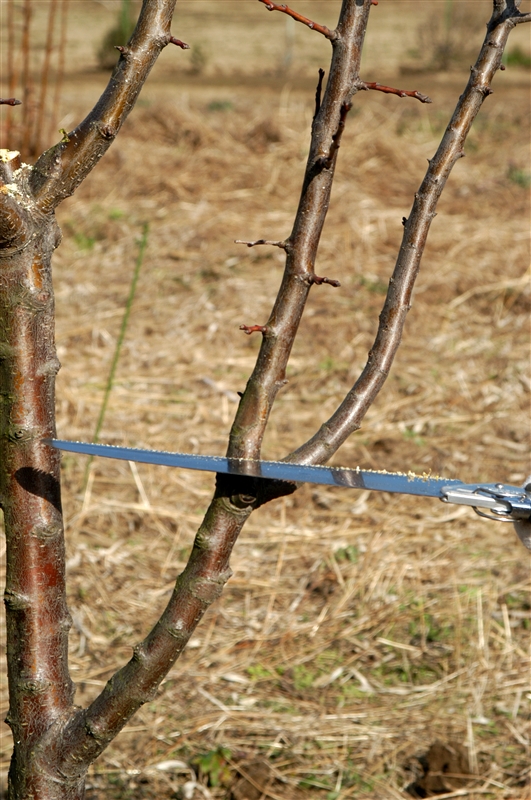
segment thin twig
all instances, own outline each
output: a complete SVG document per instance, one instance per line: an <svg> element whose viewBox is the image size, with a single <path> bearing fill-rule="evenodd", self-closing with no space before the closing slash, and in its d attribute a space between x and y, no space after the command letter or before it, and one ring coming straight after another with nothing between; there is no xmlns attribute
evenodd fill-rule
<svg viewBox="0 0 531 800"><path fill-rule="evenodd" d="M368 82L360 81L358 84L358 88L365 90L373 90L396 95L402 98L405 97L412 97L419 100L420 102L429 104L433 102L429 96L428 96L416 91L403 90L391 87L375 82Z"/></svg>
<svg viewBox="0 0 531 800"><path fill-rule="evenodd" d="M308 18L291 9L287 5L274 3L269 0L259 0L259 2L263 3L269 11L279 11L286 14L301 23L325 36L328 39L332 41L337 38L337 32L331 30L327 27L314 22Z"/></svg>
<svg viewBox="0 0 531 800"><path fill-rule="evenodd" d="M249 335L255 332L259 332L265 335L268 327L255 324L256 325L248 326L243 324L239 326L239 330L241 330Z"/></svg>
<svg viewBox="0 0 531 800"><path fill-rule="evenodd" d="M318 276L314 273L310 273L305 280L311 285L318 285L327 284L335 288L340 288L341 284L338 280L334 279L330 279L327 277L322 277Z"/></svg>
<svg viewBox="0 0 531 800"><path fill-rule="evenodd" d="M169 40L169 43L173 44L179 47L184 50L186 50L190 49L190 45L172 36L171 36Z"/></svg>
<svg viewBox="0 0 531 800"><path fill-rule="evenodd" d="M253 241L239 240L235 240L235 243L243 244L250 248L255 246L262 245L269 245L278 247L285 250L288 244L284 241L274 241L262 239Z"/></svg>
<svg viewBox="0 0 531 800"><path fill-rule="evenodd" d="M5 98L7 99L0 98L0 105L8 105L13 106L20 105L22 101L19 100L13 97L9 98Z"/></svg>

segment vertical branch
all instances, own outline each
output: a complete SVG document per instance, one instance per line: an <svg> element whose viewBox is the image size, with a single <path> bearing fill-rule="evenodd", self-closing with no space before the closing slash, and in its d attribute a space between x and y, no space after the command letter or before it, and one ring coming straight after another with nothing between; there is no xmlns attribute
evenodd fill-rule
<svg viewBox="0 0 531 800"><path fill-rule="evenodd" d="M262 344L255 367L240 403L231 432L228 450L229 457L259 458L261 444L271 409L278 391L285 383L285 370L311 285L318 245L328 209L340 137L352 96L357 90L362 49L371 5L370 0L343 0L338 26L335 31L326 30L326 36L332 41L333 53L329 77L322 101L320 101L320 83L316 97L317 110L312 128L311 144L298 208L292 231L285 244L286 264L283 279L271 315L264 328ZM266 7L292 14L285 6L268 3ZM312 23L315 30L323 28Z"/></svg>
<svg viewBox="0 0 531 800"><path fill-rule="evenodd" d="M487 27L487 33L476 63L472 68L468 83L459 101L435 155L430 161L425 177L417 193L408 219L404 221L403 239L380 317L377 335L361 375L336 411L321 427L312 438L290 455L288 459L301 463L323 463L331 457L351 433L360 427L361 421L385 382L400 344L407 315L410 309L412 294L431 224L436 214L437 205L451 171L459 159L464 156L464 145L473 122L486 98L492 93L491 84L495 74L500 69L502 56L510 33L517 23L529 20L531 15L520 15L512 0L494 0L494 11ZM421 95L422 102L430 101Z"/></svg>
<svg viewBox="0 0 531 800"><path fill-rule="evenodd" d="M67 137L48 150L37 161L30 178L33 196L41 212L48 213L67 197L72 194L111 145L132 108L142 87L162 49L174 39L171 35L171 20L176 0L144 0L136 28L127 46L123 48L117 65L102 96L88 115ZM184 42L179 45L186 49Z"/></svg>

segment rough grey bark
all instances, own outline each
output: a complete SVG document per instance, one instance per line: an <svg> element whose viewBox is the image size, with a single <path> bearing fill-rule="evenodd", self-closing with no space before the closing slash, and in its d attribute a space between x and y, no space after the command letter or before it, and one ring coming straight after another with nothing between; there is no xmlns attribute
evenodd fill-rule
<svg viewBox="0 0 531 800"><path fill-rule="evenodd" d="M191 556L160 619L124 667L115 674L87 710L73 707L73 688L67 664L67 640L70 623L66 598L58 452L42 443L44 438L54 436L54 382L59 365L54 346L54 306L51 276L51 256L60 239L53 209L76 189L114 140L161 49L169 43L185 46L170 35L175 0L144 0L139 21L100 100L82 123L38 159L34 167L22 164L17 153L0 150L0 503L4 514L7 542L6 602L10 704L8 719L16 742L9 777L10 800L81 800L87 768L144 702L150 698L181 652L199 621L230 576L229 555L251 510L274 498L296 490L293 485L219 475L215 495L196 538ZM262 346L232 426L228 456L258 458L273 400L285 381L285 369L311 286L334 281L315 275L314 264L326 214L343 131L355 92L370 89L429 100L426 96L360 80L360 58L372 0L343 0L337 28L332 32L283 6L266 2L267 9L285 12L330 40L334 53L324 94L319 80L310 151L293 230L285 242L256 241L248 245L275 244L285 249L287 268L268 323L243 328L263 333ZM322 464L357 426L384 382L398 348L424 246L436 205L452 166L461 155L469 128L489 90L512 27L531 18L518 11L520 0L493 0L493 12L481 52L455 113L415 199L380 320L380 329L363 373L334 416L288 459Z"/></svg>

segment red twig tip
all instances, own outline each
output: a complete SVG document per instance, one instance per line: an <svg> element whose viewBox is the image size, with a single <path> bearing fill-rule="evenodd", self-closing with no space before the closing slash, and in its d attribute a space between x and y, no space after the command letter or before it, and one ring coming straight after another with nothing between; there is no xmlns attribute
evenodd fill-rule
<svg viewBox="0 0 531 800"><path fill-rule="evenodd" d="M378 4L378 0L371 0L371 5L377 6Z"/></svg>
<svg viewBox="0 0 531 800"><path fill-rule="evenodd" d="M337 280L318 276L312 273L313 274L308 275L306 279L309 284L312 285L314 284L317 285L327 284L333 287L337 288L341 286L340 282Z"/></svg>
<svg viewBox="0 0 531 800"><path fill-rule="evenodd" d="M13 106L20 105L21 101L13 97L9 98L0 98L0 105L8 105Z"/></svg>
<svg viewBox="0 0 531 800"><path fill-rule="evenodd" d="M403 90L391 87L374 82L360 82L359 88L367 90L373 90L396 95L402 98L405 97L413 97L423 103L433 103L430 97L417 91L413 91Z"/></svg>
<svg viewBox="0 0 531 800"><path fill-rule="evenodd" d="M299 22L320 33L330 40L335 40L337 36L336 32L331 30L327 27L314 22L288 7L287 5L270 2L270 0L259 0L259 2L263 3L269 11L279 11L286 14Z"/></svg>
<svg viewBox="0 0 531 800"><path fill-rule="evenodd" d="M179 47L184 50L190 49L190 45L170 35L169 42Z"/></svg>
<svg viewBox="0 0 531 800"><path fill-rule="evenodd" d="M248 335L250 335L255 332L259 332L263 334L267 332L267 326L255 325L250 326L244 325L240 325L239 329L243 331Z"/></svg>

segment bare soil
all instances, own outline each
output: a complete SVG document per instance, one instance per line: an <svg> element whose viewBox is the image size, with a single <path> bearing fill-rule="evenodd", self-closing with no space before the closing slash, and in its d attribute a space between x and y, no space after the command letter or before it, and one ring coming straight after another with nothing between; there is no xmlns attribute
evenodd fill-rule
<svg viewBox="0 0 531 800"><path fill-rule="evenodd" d="M90 771L87 798L94 798L380 799L433 796L522 800L531 797L529 765L531 583L530 560L510 526L483 520L467 509L404 497L307 486L253 514L233 555L234 576L151 703L145 705ZM296 50L289 70L282 65L286 20L253 3L181 1L173 33L202 45L209 56L198 74L190 74L185 52L166 52L115 144L80 190L58 210L64 240L55 257L58 352L63 365L57 384L58 431L62 438L90 439L94 433L144 222L149 222L149 241L101 441L153 448L223 454L235 407L260 343L238 330L240 324L265 323L283 272L282 251L236 245L234 239L281 239L290 233L307 153L317 68L328 64L328 43L307 29L296 27ZM360 431L336 455L336 464L437 473L469 482L498 480L519 485L531 471L529 408L529 179L529 75L516 67L499 74L444 194L430 236L403 342L391 375ZM338 404L365 364L411 202L469 72L413 72L416 30L427 3L380 3L373 15L367 50L368 78L431 94L432 106L368 92L356 96L345 133L316 272L341 281L341 285L314 287L264 445L263 457L279 459L308 438ZM157 619L183 566L213 488L213 475L95 460L84 486L85 459L68 454L63 461L70 608L73 615L71 665L80 705L91 701ZM94 45L113 16L102 4L84 3L74 8L68 48L80 48L64 87L61 127L72 128L98 95L107 77L94 66ZM299 11L333 26L338 3L302 2ZM490 3L478 3L480 23L469 30L479 46ZM3 779L7 773L11 742L5 726L0 753ZM0 716L8 712L5 676Z"/></svg>

